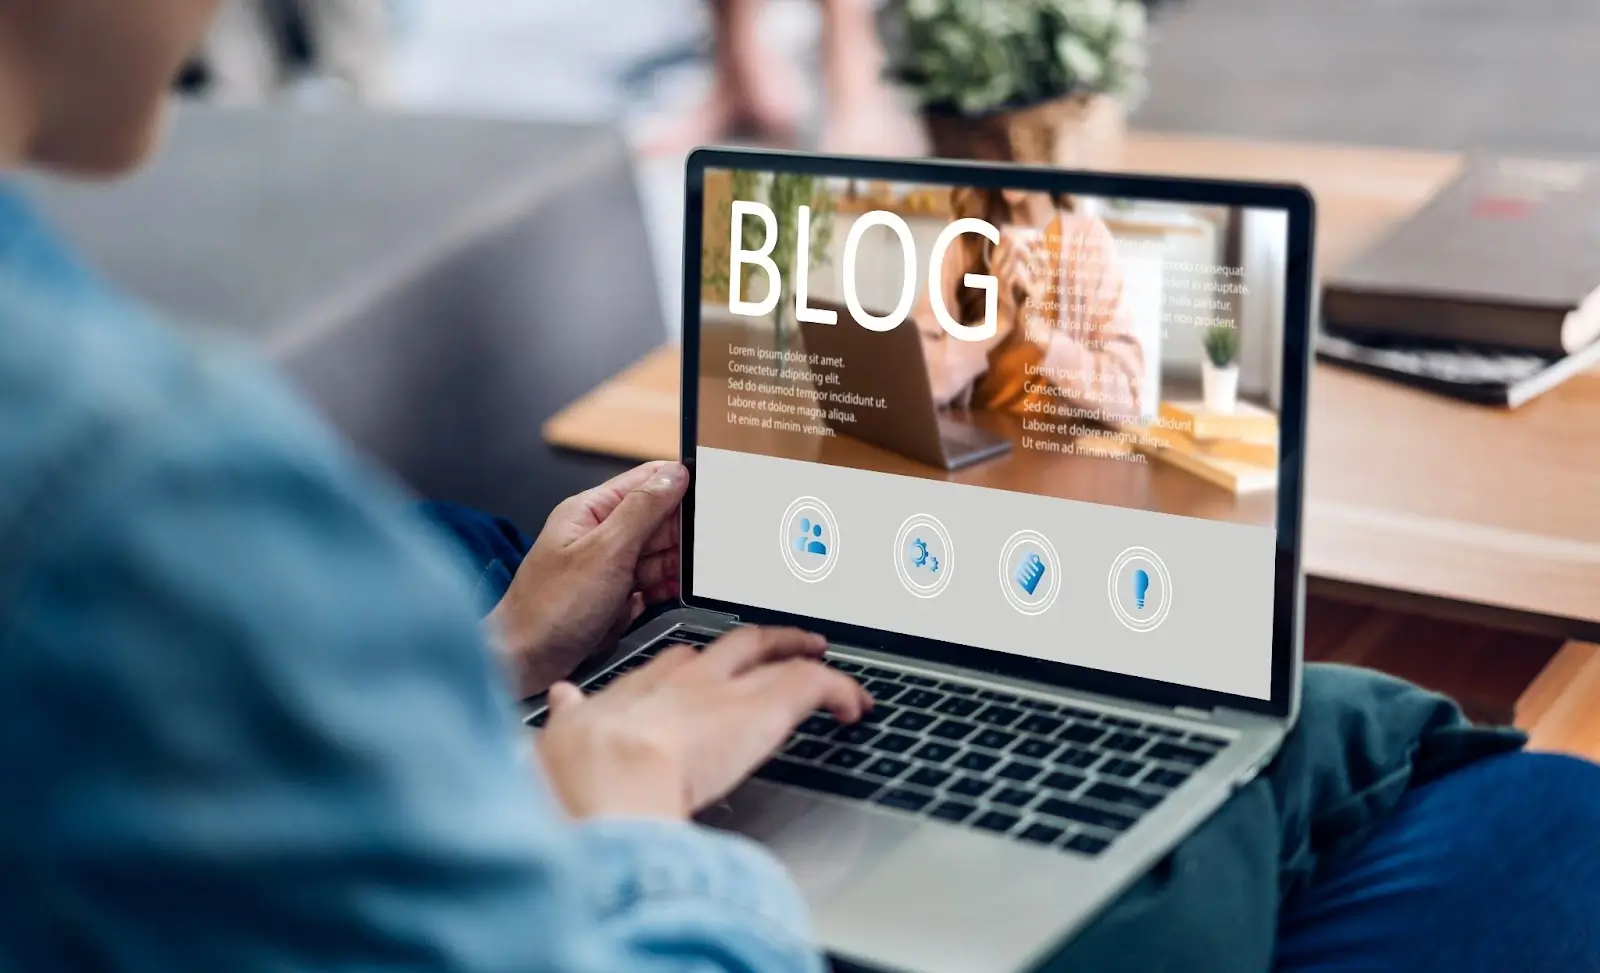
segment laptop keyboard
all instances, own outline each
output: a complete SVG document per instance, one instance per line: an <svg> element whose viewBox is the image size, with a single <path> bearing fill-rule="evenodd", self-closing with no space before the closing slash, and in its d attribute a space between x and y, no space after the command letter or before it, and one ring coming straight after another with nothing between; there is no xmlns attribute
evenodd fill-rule
<svg viewBox="0 0 1600 973"><path fill-rule="evenodd" d="M877 703L863 721L846 727L824 712L805 720L777 757L756 771L759 778L1092 857L1102 853L1227 746L1227 738L1095 710L840 659L828 658L827 663L861 681ZM613 669L584 681L584 691L595 692L672 644L707 645L714 636L678 628ZM543 713L528 721L542 726Z"/></svg>

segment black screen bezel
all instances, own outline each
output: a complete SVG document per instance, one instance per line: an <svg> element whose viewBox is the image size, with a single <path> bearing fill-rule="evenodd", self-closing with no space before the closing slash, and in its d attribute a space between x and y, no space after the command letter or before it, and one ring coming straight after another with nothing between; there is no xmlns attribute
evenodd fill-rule
<svg viewBox="0 0 1600 973"><path fill-rule="evenodd" d="M681 416L681 455L692 476L681 514L681 591L685 606L729 614L749 623L798 625L835 640L905 656L1078 690L1203 711L1227 708L1286 718L1293 712L1300 645L1305 447L1310 373L1315 204L1308 191L1299 185L1088 172L1016 165L873 159L752 150L698 149L687 160L684 236ZM694 533L700 344L700 291L705 173L709 169L740 169L886 181L1030 189L1057 193L1278 210L1289 216L1280 414L1281 429L1270 699L1259 699L897 633L694 596Z"/></svg>

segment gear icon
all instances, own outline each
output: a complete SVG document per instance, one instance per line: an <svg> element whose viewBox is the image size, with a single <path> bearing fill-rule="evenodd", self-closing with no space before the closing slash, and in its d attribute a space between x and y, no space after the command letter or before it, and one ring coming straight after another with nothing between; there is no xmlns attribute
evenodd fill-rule
<svg viewBox="0 0 1600 973"><path fill-rule="evenodd" d="M920 537L913 540L912 545L912 563L914 567L926 567L932 558L936 569L937 559L931 556L926 542Z"/></svg>

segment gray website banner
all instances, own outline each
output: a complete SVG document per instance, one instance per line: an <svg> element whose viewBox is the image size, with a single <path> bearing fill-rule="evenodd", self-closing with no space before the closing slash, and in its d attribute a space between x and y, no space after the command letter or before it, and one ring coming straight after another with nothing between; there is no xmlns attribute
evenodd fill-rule
<svg viewBox="0 0 1600 973"><path fill-rule="evenodd" d="M1270 698L1275 539L1274 529L1071 501L703 447L698 449L693 595L1261 699Z"/></svg>

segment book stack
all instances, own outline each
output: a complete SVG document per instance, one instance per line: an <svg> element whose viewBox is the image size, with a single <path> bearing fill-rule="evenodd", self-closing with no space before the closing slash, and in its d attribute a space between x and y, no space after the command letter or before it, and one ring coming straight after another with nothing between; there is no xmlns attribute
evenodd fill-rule
<svg viewBox="0 0 1600 973"><path fill-rule="evenodd" d="M1135 448L1154 460L1172 465L1238 495L1276 490L1278 481L1279 424L1276 415L1264 408L1240 401L1233 411L1225 413L1208 410L1200 401L1165 401L1160 406L1161 422L1139 427Z"/></svg>
<svg viewBox="0 0 1600 973"><path fill-rule="evenodd" d="M1581 161L1478 157L1469 160L1460 176L1421 211L1328 282L1323 297L1323 332L1317 348L1320 359L1469 401L1513 407L1600 363L1600 165Z"/></svg>

